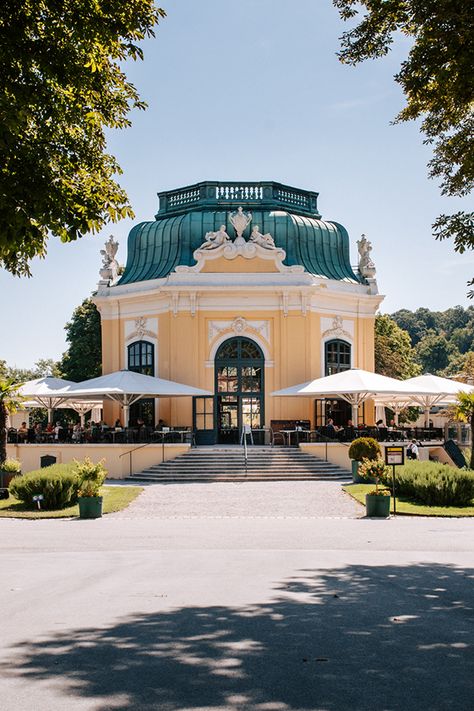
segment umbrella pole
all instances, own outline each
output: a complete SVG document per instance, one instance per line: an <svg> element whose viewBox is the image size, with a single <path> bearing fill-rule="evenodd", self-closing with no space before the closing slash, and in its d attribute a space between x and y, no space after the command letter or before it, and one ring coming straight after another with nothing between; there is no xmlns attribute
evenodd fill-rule
<svg viewBox="0 0 474 711"><path fill-rule="evenodd" d="M124 426L125 428L128 427L129 419L129 405L124 404L123 407L123 414Z"/></svg>
<svg viewBox="0 0 474 711"><path fill-rule="evenodd" d="M358 404L352 404L352 421L354 426L357 426L358 424Z"/></svg>
<svg viewBox="0 0 474 711"><path fill-rule="evenodd" d="M48 424L51 424L53 419L52 417L53 409L50 407L47 408L48 420Z"/></svg>
<svg viewBox="0 0 474 711"><path fill-rule="evenodd" d="M425 407L424 411L425 423L425 428L428 428L429 426L430 411L430 407Z"/></svg>

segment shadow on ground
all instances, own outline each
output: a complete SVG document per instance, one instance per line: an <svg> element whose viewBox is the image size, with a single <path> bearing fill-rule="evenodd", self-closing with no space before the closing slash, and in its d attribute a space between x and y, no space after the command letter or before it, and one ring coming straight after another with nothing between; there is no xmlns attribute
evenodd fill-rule
<svg viewBox="0 0 474 711"><path fill-rule="evenodd" d="M14 649L5 674L30 682L46 680L59 684L68 695L94 700L94 709L120 709L172 711L187 709L260 709L264 711L302 710L373 711L400 709L470 710L474 707L473 606L472 586L474 570L445 565L374 566L349 566L321 574L308 569L276 586L274 597L265 604L239 608L217 607L188 607L125 618L104 629L82 629L36 642L24 642Z"/></svg>

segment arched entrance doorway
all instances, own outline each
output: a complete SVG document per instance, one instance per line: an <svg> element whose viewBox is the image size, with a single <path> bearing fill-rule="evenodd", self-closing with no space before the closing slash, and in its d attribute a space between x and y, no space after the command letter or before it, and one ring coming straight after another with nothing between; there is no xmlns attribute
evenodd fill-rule
<svg viewBox="0 0 474 711"><path fill-rule="evenodd" d="M244 337L236 337L227 340L220 345L215 357L215 390L216 404L215 411L217 438L218 443L238 443L242 429L246 425L256 428L262 427L264 422L264 356L260 347L254 341Z"/></svg>

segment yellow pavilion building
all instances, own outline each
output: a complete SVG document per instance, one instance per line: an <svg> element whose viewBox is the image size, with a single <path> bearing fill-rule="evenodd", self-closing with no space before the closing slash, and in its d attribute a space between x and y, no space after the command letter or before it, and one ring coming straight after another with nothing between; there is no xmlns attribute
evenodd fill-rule
<svg viewBox="0 0 474 711"><path fill-rule="evenodd" d="M199 387L214 393L207 397L139 401L130 411L131 425L139 418L154 426L161 420L169 425L194 427L197 444L236 443L245 424L258 432L276 422L305 423L313 428L324 424L329 416L342 425L350 418L350 407L342 401L271 397L273 391L352 367L374 370L374 317L383 297L378 294L374 265L370 257L371 246L364 236L358 241L359 265L351 268L348 233L340 223L322 220L317 207L318 194L273 182L205 182L159 194L160 204L155 220L136 225L129 234L127 261L123 274L118 278L117 244L112 237L106 245L99 285L94 300L102 316L103 374L126 368ZM111 403L106 418L120 417ZM370 425L371 412L361 413Z"/></svg>

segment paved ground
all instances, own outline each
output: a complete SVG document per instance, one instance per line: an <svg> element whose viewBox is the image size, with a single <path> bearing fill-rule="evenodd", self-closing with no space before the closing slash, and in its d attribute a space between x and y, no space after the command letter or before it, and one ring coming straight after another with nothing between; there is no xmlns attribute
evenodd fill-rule
<svg viewBox="0 0 474 711"><path fill-rule="evenodd" d="M272 482L163 484L147 485L143 494L125 510L113 515L120 518L151 518L202 517L206 518L219 517L309 517L313 518L330 517L359 517L365 515L364 508L341 490L341 484L336 482L298 482Z"/></svg>
<svg viewBox="0 0 474 711"><path fill-rule="evenodd" d="M219 491L187 485L175 493L167 487L155 487L128 512L94 521L44 521L0 520L0 588L1 618L0 653L0 711L221 711L420 711L472 711L474 694L474 524L471 520L402 518L383 521L354 518L354 514L316 517L304 514L306 503L292 501L286 489L253 483L256 489L232 485ZM181 500L183 515L159 515L164 495ZM292 517L280 517L276 499L287 500ZM214 516L220 498L228 516ZM312 498L311 511L316 511L319 491ZM275 514L262 515L263 503ZM160 502L152 506L155 489ZM139 507L150 509L141 517Z"/></svg>

